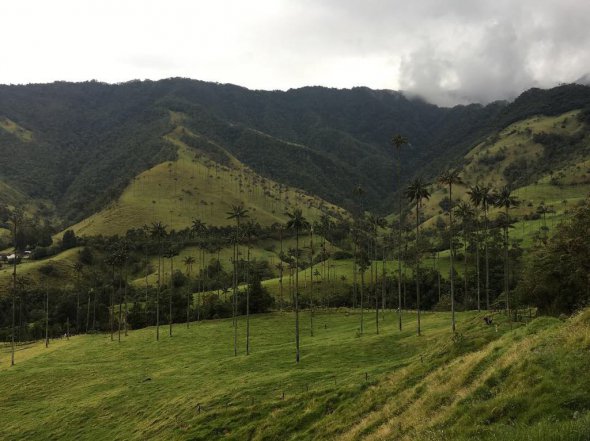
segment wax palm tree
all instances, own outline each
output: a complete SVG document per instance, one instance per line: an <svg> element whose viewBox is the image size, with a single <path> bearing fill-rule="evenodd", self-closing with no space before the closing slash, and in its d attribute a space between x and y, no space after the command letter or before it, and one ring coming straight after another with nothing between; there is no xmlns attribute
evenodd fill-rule
<svg viewBox="0 0 590 441"><path fill-rule="evenodd" d="M451 301L452 323L452 331L455 332L456 327L455 316L454 276L454 239L453 216L453 208L452 189L454 185L462 184L462 180L459 174L459 170L455 169L456 170L446 170L438 177L438 181L440 184L448 186L449 207L447 211L449 215L450 245L450 293Z"/></svg>
<svg viewBox="0 0 590 441"><path fill-rule="evenodd" d="M500 218L500 225L503 230L504 236L504 291L506 298L506 309L510 317L509 290L509 258L508 254L509 236L509 229L511 226L511 220L509 214L509 209L513 208L519 205L519 199L512 195L509 186L505 186L494 194L494 205L499 208L504 210L502 218Z"/></svg>
<svg viewBox="0 0 590 441"><path fill-rule="evenodd" d="M238 247L240 231L240 225L242 220L248 218L248 210L241 204L236 205L232 205L231 210L227 214L227 220L235 220L236 224L235 236L233 243L233 316L234 338L234 355L237 356L237 296L238 274L238 263L239 247Z"/></svg>
<svg viewBox="0 0 590 441"><path fill-rule="evenodd" d="M402 215L402 193L403 195L401 184L401 150L403 146L408 144L408 139L400 134L397 134L390 140L395 149L397 154L397 190L399 199L398 200L398 277L398 319L399 331L402 331L402 263L401 259L402 249L402 224L403 220Z"/></svg>
<svg viewBox="0 0 590 441"><path fill-rule="evenodd" d="M190 325L190 308L192 295L192 291L190 287L190 279L192 271L192 268L196 261L193 256L185 256L183 259L183 264L185 265L186 269L187 278L189 279L189 288L187 291L187 309L186 313L187 319L187 329Z"/></svg>
<svg viewBox="0 0 590 441"><path fill-rule="evenodd" d="M488 218L490 206L494 205L494 193L491 186L487 185L480 186L476 185L469 189L468 194L472 203L476 206L482 208L484 219L484 248L485 270L485 282L486 304L486 309L490 310L489 281L489 254L488 250L489 232L489 225Z"/></svg>
<svg viewBox="0 0 590 441"><path fill-rule="evenodd" d="M157 240L158 264L157 284L156 299L156 338L159 342L159 330L160 306L161 280L161 262L163 250L162 249L162 240L167 234L165 225L158 221L153 223L150 229L151 236Z"/></svg>
<svg viewBox="0 0 590 441"><path fill-rule="evenodd" d="M171 244L166 252L165 251L164 257L170 259L170 269L169 292L169 336L172 337L172 325L173 319L172 302L174 287L174 257L179 256L179 251L177 247Z"/></svg>
<svg viewBox="0 0 590 441"><path fill-rule="evenodd" d="M83 271L84 266L81 262L77 262L73 264L73 269L76 275L76 333L79 333L80 325L79 315L80 309L80 277Z"/></svg>
<svg viewBox="0 0 590 441"><path fill-rule="evenodd" d="M429 184L425 183L421 178L415 178L410 184L404 193L407 199L411 202L415 202L416 216L416 250L415 273L417 307L417 332L419 336L421 334L420 321L420 265L419 240L420 210L423 199L430 199L430 193L428 188Z"/></svg>
<svg viewBox="0 0 590 441"><path fill-rule="evenodd" d="M295 305L295 327L296 349L296 363L299 363L300 359L300 349L299 326L299 285L298 281L299 265L299 233L309 228L309 223L303 215L302 210L296 207L292 212L287 212L286 214L289 218L286 225L286 228L295 230L296 239L295 260L295 291L294 295Z"/></svg>
<svg viewBox="0 0 590 441"><path fill-rule="evenodd" d="M17 282L17 240L18 234L24 219L24 213L19 209L15 209L11 215L10 220L13 236L14 254L12 278L12 316L11 339L11 366L14 366L15 362L15 337L16 315L16 304Z"/></svg>

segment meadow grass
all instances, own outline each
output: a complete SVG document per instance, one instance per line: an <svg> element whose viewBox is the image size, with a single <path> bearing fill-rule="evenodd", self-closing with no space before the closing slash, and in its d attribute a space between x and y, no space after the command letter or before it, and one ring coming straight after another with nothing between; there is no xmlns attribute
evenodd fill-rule
<svg viewBox="0 0 590 441"><path fill-rule="evenodd" d="M47 351L40 342L17 351L17 365L8 367L8 346L0 353L0 408L0 438L13 439L356 439L467 439L477 433L484 439L497 439L502 433L509 437L552 417L554 434L561 423L573 432L580 429L580 421L587 421L588 378L575 375L575 369L588 364L590 313L567 322L541 318L528 325L509 326L503 314L493 315L500 328L484 326L481 313L458 313L458 334L452 337L449 313L422 313L422 336L416 336L416 313L404 312L404 332L397 331L396 312L386 311L377 336L373 311L365 311L365 335L358 336L360 312L345 310L316 311L314 337L310 336L309 311L301 312L302 363L295 365L294 315L285 311L251 317L251 355L245 355L245 317L239 317L239 355L233 356L233 333L231 319L175 326L172 338L164 327L160 343L155 341L154 327L131 332L120 344L106 335L84 335L51 342Z"/></svg>

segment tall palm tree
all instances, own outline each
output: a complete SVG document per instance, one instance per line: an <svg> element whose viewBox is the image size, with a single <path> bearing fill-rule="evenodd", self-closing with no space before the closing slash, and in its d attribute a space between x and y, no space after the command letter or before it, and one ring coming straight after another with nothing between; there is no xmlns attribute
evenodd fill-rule
<svg viewBox="0 0 590 441"><path fill-rule="evenodd" d="M408 144L408 139L400 134L396 134L391 140L391 143L394 147L397 153L397 190L399 199L398 200L398 277L398 312L399 330L402 331L402 264L401 260L402 248L402 194L403 194L401 186L401 150L404 145Z"/></svg>
<svg viewBox="0 0 590 441"><path fill-rule="evenodd" d="M438 178L438 182L444 185L448 186L449 206L448 210L449 218L450 244L450 291L451 301L452 323L452 330L454 333L456 328L455 315L454 279L454 243L453 210L452 189L454 185L462 184L462 180L459 174L459 170L456 169L452 170L445 170Z"/></svg>
<svg viewBox="0 0 590 441"><path fill-rule="evenodd" d="M478 207L482 208L484 219L484 237L485 281L486 305L486 309L490 310L489 281L489 255L488 251L489 231L489 225L488 221L489 207L494 204L494 193L491 186L487 185L480 186L476 185L469 189L468 194L472 203Z"/></svg>
<svg viewBox="0 0 590 441"><path fill-rule="evenodd" d="M81 262L77 262L73 265L73 269L76 275L76 329L76 333L80 333L80 322L79 318L80 306L80 277L83 271L84 266Z"/></svg>
<svg viewBox="0 0 590 441"><path fill-rule="evenodd" d="M174 257L179 256L179 251L177 247L172 243L164 255L164 257L170 259L170 269L169 292L169 336L172 337L173 325L173 316L172 303L174 287Z"/></svg>
<svg viewBox="0 0 590 441"><path fill-rule="evenodd" d="M186 313L187 319L187 328L189 328L190 318L190 307L192 295L192 291L190 287L190 279L192 271L193 266L196 261L193 256L185 256L183 260L183 264L185 265L186 269L187 278L189 279L189 288L187 291L187 309Z"/></svg>
<svg viewBox="0 0 590 441"><path fill-rule="evenodd" d="M150 231L151 236L157 240L158 264L157 283L156 306L156 338L159 342L159 330L160 304L161 282L161 262L163 250L162 249L162 240L167 234L165 225L158 221L153 223L152 224Z"/></svg>
<svg viewBox="0 0 590 441"><path fill-rule="evenodd" d="M238 246L240 234L240 225L242 220L249 217L247 208L246 210L243 204L233 205L230 211L226 213L228 220L235 220L236 224L235 236L233 243L233 316L234 338L234 355L237 356L237 296L238 274L238 262L239 248Z"/></svg>
<svg viewBox="0 0 590 441"><path fill-rule="evenodd" d="M499 208L504 209L503 216L500 220L500 223L504 233L504 293L506 297L506 309L510 318L509 287L509 258L508 253L509 229L511 225L511 220L509 214L509 209L513 208L519 205L519 199L512 195L509 186L505 186L494 194L494 205Z"/></svg>
<svg viewBox="0 0 590 441"><path fill-rule="evenodd" d="M416 214L416 247L415 276L416 288L417 310L417 334L421 335L420 320L420 257L419 246L420 248L419 240L420 210L423 199L430 199L430 193L428 187L429 185L420 178L415 178L410 184L405 191L405 195L410 202L415 202Z"/></svg>
<svg viewBox="0 0 590 441"><path fill-rule="evenodd" d="M303 215L302 210L296 207L292 212L287 212L286 214L289 218L286 225L286 228L295 230L296 239L295 262L295 291L294 295L295 305L295 328L296 350L296 363L299 363L300 359L299 316L299 285L298 281L299 265L299 235L300 231L305 230L309 228L309 223Z"/></svg>
<svg viewBox="0 0 590 441"><path fill-rule="evenodd" d="M12 317L11 340L11 366L14 366L15 362L15 337L16 315L16 304L17 282L17 257L18 245L17 241L18 233L24 218L23 212L19 209L15 209L11 215L10 219L11 223L13 236L14 254L12 278Z"/></svg>

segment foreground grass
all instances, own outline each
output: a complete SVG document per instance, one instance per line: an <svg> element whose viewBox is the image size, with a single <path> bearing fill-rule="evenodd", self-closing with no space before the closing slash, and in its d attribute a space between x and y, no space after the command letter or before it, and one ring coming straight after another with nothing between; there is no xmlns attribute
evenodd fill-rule
<svg viewBox="0 0 590 441"><path fill-rule="evenodd" d="M36 344L17 353L17 365L9 369L7 347L0 355L0 439L285 439L587 439L590 380L577 369L588 368L590 341L590 313L566 322L543 318L511 331L502 314L494 316L499 328L484 326L481 313L459 313L459 334L451 337L448 313L423 314L423 336L415 336L415 314L404 314L404 332L397 331L396 313L387 311L378 336L375 331L374 312L365 312L365 335L358 337L359 311L329 311L315 314L315 337L310 337L309 312L302 313L302 362L297 366L294 361L293 315L284 312L263 315L252 318L252 354L245 356L245 320L239 319L239 355L234 358L231 319L175 327L171 338L164 327L160 343L156 342L154 328L132 332L119 343L106 335L82 336L51 343L49 351ZM558 438L565 433L581 433L583 437ZM548 438L530 437L533 433L556 435Z"/></svg>

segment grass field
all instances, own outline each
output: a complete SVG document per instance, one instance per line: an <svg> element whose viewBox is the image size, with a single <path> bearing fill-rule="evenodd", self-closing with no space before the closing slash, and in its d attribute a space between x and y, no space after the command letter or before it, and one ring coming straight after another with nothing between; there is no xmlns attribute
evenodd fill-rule
<svg viewBox="0 0 590 441"><path fill-rule="evenodd" d="M422 316L423 336L415 336L416 314L404 314L405 331L396 331L395 313L387 311L378 336L375 332L374 311L365 311L366 335L358 337L359 311L331 311L315 313L315 337L310 337L309 312L302 312L302 361L295 365L293 322L292 313L274 313L251 318L252 354L245 356L245 318L239 318L239 356L233 356L231 319L174 326L174 335L156 342L153 328L133 331L119 343L104 335L79 336L51 342L48 350L38 343L18 349L15 367L9 368L7 346L0 352L0 438L16 440L55 439L73 440L132 439L267 439L367 439L440 440L447 439L586 440L590 435L590 377L581 374L590 362L590 311L565 322L543 317L511 330L502 313L494 316L498 329L483 324L482 314L464 313L458 314L458 335L451 337L449 313L427 313Z"/></svg>

